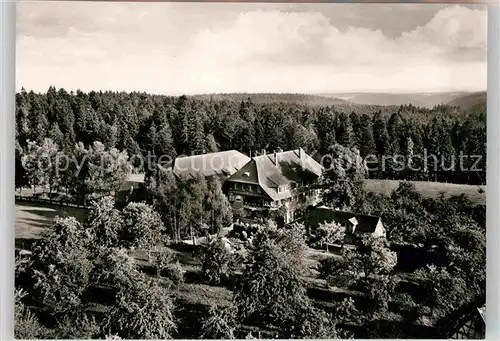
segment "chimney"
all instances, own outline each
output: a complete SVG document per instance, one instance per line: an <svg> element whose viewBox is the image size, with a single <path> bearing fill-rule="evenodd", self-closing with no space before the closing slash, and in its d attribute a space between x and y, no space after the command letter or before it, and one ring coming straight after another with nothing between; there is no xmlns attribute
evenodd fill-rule
<svg viewBox="0 0 500 341"><path fill-rule="evenodd" d="M353 217L349 219L349 223L350 221L352 225L352 231L349 232L353 234L355 233L356 226L358 225L358 223L357 218Z"/></svg>
<svg viewBox="0 0 500 341"><path fill-rule="evenodd" d="M261 151L261 155L266 155L267 153L266 154L266 149L262 149Z"/></svg>
<svg viewBox="0 0 500 341"><path fill-rule="evenodd" d="M302 169L304 169L304 154L305 154L304 150L300 147L298 152L299 162Z"/></svg>
<svg viewBox="0 0 500 341"><path fill-rule="evenodd" d="M276 166L278 166L278 162L279 150L278 151L274 151L274 162Z"/></svg>

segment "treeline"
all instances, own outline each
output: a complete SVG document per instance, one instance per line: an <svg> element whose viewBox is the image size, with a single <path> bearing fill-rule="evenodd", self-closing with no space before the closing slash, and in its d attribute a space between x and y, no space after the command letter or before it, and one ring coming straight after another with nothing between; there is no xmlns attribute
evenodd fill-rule
<svg viewBox="0 0 500 341"><path fill-rule="evenodd" d="M31 141L41 142L48 136L64 150L71 152L78 141L89 147L94 141L100 141L108 148L114 147L120 150L126 150L129 156L167 155L171 157L234 149L253 156L264 149L271 151L279 148L286 150L301 147L318 158L327 152L329 146L335 143L359 149L362 157L368 157L371 178L444 181L456 183L484 184L486 159L486 116L484 108L478 107L469 114L460 113L457 108L440 105L432 109L415 107L411 104L399 107L347 106L343 104L328 106L309 106L298 103L286 102L255 103L250 99L234 101L181 96L175 97L134 93L68 91L51 87L45 94L22 91L16 95L16 137L21 152ZM135 161L135 168L141 168L141 162Z"/></svg>

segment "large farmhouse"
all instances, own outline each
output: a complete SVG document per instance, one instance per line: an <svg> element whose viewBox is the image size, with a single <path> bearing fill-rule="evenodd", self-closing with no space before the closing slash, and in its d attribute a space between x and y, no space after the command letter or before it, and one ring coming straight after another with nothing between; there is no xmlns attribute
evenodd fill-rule
<svg viewBox="0 0 500 341"><path fill-rule="evenodd" d="M274 212L278 218L282 218L285 224L292 221L309 206L315 205L319 200L319 182L322 175L322 166L310 156L301 148L285 152L280 150L270 154L265 154L254 157L235 173L225 181L224 188L234 209L242 213L243 218L252 220L269 217Z"/></svg>
<svg viewBox="0 0 500 341"><path fill-rule="evenodd" d="M185 179L196 176L198 174L202 174L205 178L209 178L215 176L222 182L232 175L250 161L250 158L244 154L235 150L226 151L182 157L175 158L173 169L174 174L179 178Z"/></svg>

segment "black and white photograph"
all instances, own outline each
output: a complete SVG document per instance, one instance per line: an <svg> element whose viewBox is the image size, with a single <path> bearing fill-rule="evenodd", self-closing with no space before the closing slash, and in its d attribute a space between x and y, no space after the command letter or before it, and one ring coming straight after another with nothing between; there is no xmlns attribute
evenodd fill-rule
<svg viewBox="0 0 500 341"><path fill-rule="evenodd" d="M15 171L15 338L25 339L485 339L486 325L486 155L488 6L481 4L262 3L53 1L18 1L16 17Z"/></svg>

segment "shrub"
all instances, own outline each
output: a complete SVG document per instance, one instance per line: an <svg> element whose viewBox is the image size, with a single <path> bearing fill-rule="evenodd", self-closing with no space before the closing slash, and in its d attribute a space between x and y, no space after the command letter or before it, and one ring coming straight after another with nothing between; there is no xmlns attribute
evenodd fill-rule
<svg viewBox="0 0 500 341"><path fill-rule="evenodd" d="M21 300L28 294L22 290L16 290L15 295L15 304L14 308L15 316L15 323L14 334L16 339L30 339L43 338L47 335L47 330L40 324L37 318L24 304Z"/></svg>
<svg viewBox="0 0 500 341"><path fill-rule="evenodd" d="M69 314L65 316L58 324L51 334L51 338L56 339L92 339L96 338L99 334L100 329L98 324L94 318L84 313L78 313L74 314Z"/></svg>
<svg viewBox="0 0 500 341"><path fill-rule="evenodd" d="M405 293L395 295L394 302L398 307L402 316L407 319L412 320L416 320L419 315L419 306L415 303L413 299L410 294Z"/></svg>
<svg viewBox="0 0 500 341"><path fill-rule="evenodd" d="M153 281L147 281L143 278L135 282L131 287L120 290L117 296L117 302L111 310L104 320L101 328L104 335L117 335L122 338L131 339L167 339L171 338L177 327L173 313L175 308L174 304L168 292Z"/></svg>
<svg viewBox="0 0 500 341"><path fill-rule="evenodd" d="M371 277L365 277L359 280L358 285L360 290L365 293L367 300L371 303L370 312L373 318L375 315L387 313L388 309L388 304L394 293L395 289L396 283L392 277L387 275L378 275Z"/></svg>
<svg viewBox="0 0 500 341"><path fill-rule="evenodd" d="M168 264L164 270L166 277L170 279L175 285L178 285L184 283L184 271L182 267L178 261L175 263Z"/></svg>
<svg viewBox="0 0 500 341"><path fill-rule="evenodd" d="M156 266L157 276L161 276L161 275L173 261L174 257L174 255L172 251L168 249L156 253L156 256L155 260Z"/></svg>
<svg viewBox="0 0 500 341"><path fill-rule="evenodd" d="M236 308L233 305L222 307L214 305L210 307L208 315L204 321L202 327L202 333L201 338L212 339L231 339L235 338L234 335L237 324L236 316L237 316Z"/></svg>
<svg viewBox="0 0 500 341"><path fill-rule="evenodd" d="M336 321L331 314L326 313L322 310L315 308L307 302L303 307L299 308L291 318L282 325L282 334L279 338L297 338L320 339L334 339L338 338L336 326Z"/></svg>

